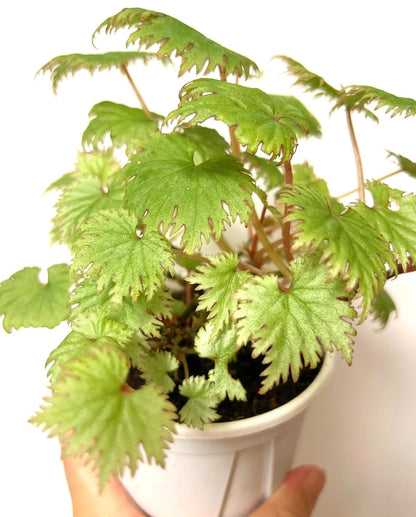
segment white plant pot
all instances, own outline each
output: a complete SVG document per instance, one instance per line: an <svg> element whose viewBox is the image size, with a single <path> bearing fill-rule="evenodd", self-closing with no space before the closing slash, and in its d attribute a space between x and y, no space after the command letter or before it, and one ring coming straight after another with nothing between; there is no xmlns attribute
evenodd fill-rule
<svg viewBox="0 0 416 517"><path fill-rule="evenodd" d="M139 506L152 517L246 517L271 494L280 483L292 464L305 411L327 380L333 367L334 354L326 354L322 368L313 382L297 397L279 408L257 416L233 422L207 424L203 431L182 425L177 425L177 434L168 452L165 469L155 465L140 464L134 477L124 473L121 480Z"/></svg>

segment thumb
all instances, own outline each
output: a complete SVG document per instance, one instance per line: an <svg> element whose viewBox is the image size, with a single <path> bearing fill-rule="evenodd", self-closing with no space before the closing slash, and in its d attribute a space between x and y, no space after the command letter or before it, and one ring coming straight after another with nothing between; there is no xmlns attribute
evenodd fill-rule
<svg viewBox="0 0 416 517"><path fill-rule="evenodd" d="M310 517L319 496L325 484L326 478L325 472L317 466L309 465L305 465L288 472L284 480L276 492L249 517Z"/></svg>

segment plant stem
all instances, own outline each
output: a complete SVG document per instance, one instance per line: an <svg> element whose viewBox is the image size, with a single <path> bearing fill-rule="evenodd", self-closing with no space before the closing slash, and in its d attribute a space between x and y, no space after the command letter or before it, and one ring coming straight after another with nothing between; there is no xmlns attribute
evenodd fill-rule
<svg viewBox="0 0 416 517"><path fill-rule="evenodd" d="M141 106L146 117L150 120L155 120L154 117L148 108L142 96L139 91L130 74L128 70L126 65L123 64L121 67L122 72L125 74L129 82L132 87L135 94Z"/></svg>
<svg viewBox="0 0 416 517"><path fill-rule="evenodd" d="M282 226L282 230L283 244L284 249L287 260L289 261L293 259L291 252L291 232L290 221L285 221ZM293 184L293 174L290 161L284 163L285 175L285 182L287 186ZM285 204L284 213L284 219L288 215L290 207L288 204Z"/></svg>
<svg viewBox="0 0 416 517"><path fill-rule="evenodd" d="M253 259L256 253L257 249L258 242L258 238L257 234L254 234L252 245L250 253L250 257L253 261ZM262 212L259 221L263 224L266 212L266 206L263 206Z"/></svg>
<svg viewBox="0 0 416 517"><path fill-rule="evenodd" d="M241 155L241 149L240 145L235 136L235 127L229 127L230 143L233 156L239 159L240 159ZM220 77L221 81L226 82L227 80L226 72L224 68L220 67L219 68Z"/></svg>
<svg viewBox="0 0 416 517"><path fill-rule="evenodd" d="M358 190L359 200L364 203L365 201L364 175L361 157L354 129L351 116L351 111L346 107L346 115L348 128L353 150L356 165Z"/></svg>
<svg viewBox="0 0 416 517"><path fill-rule="evenodd" d="M395 171L387 174L377 179L377 181L382 181L398 174L404 172L403 169L399 169ZM356 188L354 189L349 191L338 196L337 197L338 200L353 194L359 190Z"/></svg>
<svg viewBox="0 0 416 517"><path fill-rule="evenodd" d="M279 253L277 253L271 244L255 211L253 210L251 218L251 222L265 251L269 257L271 261L275 264L284 277L286 281L291 282L292 276L290 270Z"/></svg>

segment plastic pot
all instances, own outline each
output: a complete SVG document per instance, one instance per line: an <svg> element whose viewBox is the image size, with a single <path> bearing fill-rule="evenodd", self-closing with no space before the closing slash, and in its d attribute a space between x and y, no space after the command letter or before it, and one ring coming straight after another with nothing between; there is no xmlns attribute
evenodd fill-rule
<svg viewBox="0 0 416 517"><path fill-rule="evenodd" d="M165 469L155 465L141 464L134 477L124 473L121 480L139 506L152 517L246 517L273 492L291 467L305 413L314 398L326 382L333 368L334 354L326 354L321 370L313 382L297 397L279 408L257 416L233 422L207 424L203 431L182 425L177 425L177 434L168 452Z"/></svg>

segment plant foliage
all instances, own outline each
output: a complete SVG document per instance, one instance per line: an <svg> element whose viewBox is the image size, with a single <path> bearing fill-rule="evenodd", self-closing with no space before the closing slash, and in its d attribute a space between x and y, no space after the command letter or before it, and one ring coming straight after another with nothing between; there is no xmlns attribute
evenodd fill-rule
<svg viewBox="0 0 416 517"><path fill-rule="evenodd" d="M50 60L41 70L50 73L54 92L63 78L79 71L118 70L132 86L140 108L106 100L94 104L73 169L64 172L47 190L57 196L51 234L53 241L68 246L73 261L49 267L47 283L39 281L40 268L25 267L0 284L0 312L6 332L23 327L53 327L66 320L69 332L46 360L51 392L32 421L60 438L67 454L87 454L99 473L100 485L127 468L134 472L139 461L153 460L162 465L177 422L197 428L224 418L224 407L250 409L249 400L275 401L274 389L291 378L296 381L303 367L318 368L324 355L337 350L346 362L351 364L356 325L371 315L383 327L396 309L385 288L387 279L416 270L416 196L377 181L359 181L359 199L346 206L332 196L328 185L308 161L295 162L296 151L306 137L322 137L319 121L297 97L227 81L230 75L241 82L259 74L255 62L219 44L171 16L140 8L127 8L104 21L94 33L128 30L127 44L138 45L139 51L65 55ZM299 88L329 101L329 112L340 108L378 120L374 112L383 109L389 114L407 117L416 114L416 102L369 86L336 87L291 58L280 56ZM179 103L161 115L148 109L127 68L155 57L178 64L178 76L192 69L198 74L219 73L220 78L200 77L180 86ZM416 165L406 157L390 152L401 169L415 178ZM155 45L155 54L140 51ZM358 153L358 143L353 139L354 152Z"/></svg>

